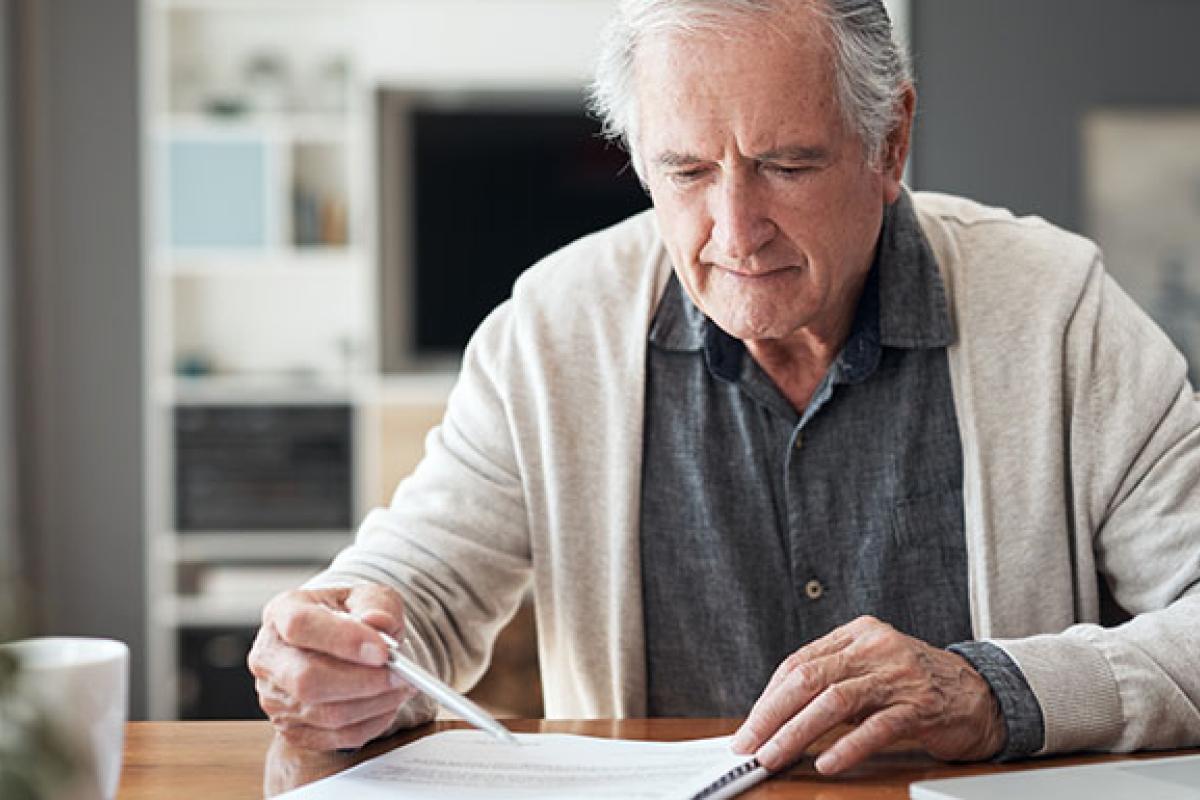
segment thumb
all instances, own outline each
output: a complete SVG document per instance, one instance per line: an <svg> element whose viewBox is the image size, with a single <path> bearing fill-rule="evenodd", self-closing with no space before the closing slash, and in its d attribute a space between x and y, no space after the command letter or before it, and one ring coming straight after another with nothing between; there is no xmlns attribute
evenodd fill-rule
<svg viewBox="0 0 1200 800"><path fill-rule="evenodd" d="M360 584L351 588L344 601L345 608L353 617L370 626L389 634L398 639L402 636L404 628L404 603L398 592L393 588L379 584Z"/></svg>

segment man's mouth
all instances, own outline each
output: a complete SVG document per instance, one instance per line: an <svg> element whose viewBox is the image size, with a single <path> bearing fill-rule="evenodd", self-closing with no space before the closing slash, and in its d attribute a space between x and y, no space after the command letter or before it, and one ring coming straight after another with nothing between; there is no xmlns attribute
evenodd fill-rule
<svg viewBox="0 0 1200 800"><path fill-rule="evenodd" d="M794 266L785 266L769 269L748 271L719 267L715 267L735 279L749 281L764 281L776 278L782 277L788 274L799 270L801 268Z"/></svg>

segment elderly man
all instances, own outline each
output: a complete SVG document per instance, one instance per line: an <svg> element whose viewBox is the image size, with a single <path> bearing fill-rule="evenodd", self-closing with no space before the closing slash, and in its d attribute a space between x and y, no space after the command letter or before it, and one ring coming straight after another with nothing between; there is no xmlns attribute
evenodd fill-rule
<svg viewBox="0 0 1200 800"><path fill-rule="evenodd" d="M606 38L593 97L611 132L625 140L655 209L569 246L528 271L473 338L443 423L428 438L426 459L315 585L272 600L250 660L264 708L285 736L311 748L347 747L431 716L431 705L388 673L377 629L402 635L410 655L461 688L479 679L495 635L533 583L548 716L749 715L733 745L778 770L835 725L856 723L817 759L818 770L837 774L898 738L915 739L938 758L983 759L1075 750L1169 747L1200 742L1200 485L1200 412L1179 353L1106 276L1094 245L1046 224L946 196L910 195L901 184L916 96L879 0L624 0ZM1122 625L1102 608L1134 615Z"/></svg>

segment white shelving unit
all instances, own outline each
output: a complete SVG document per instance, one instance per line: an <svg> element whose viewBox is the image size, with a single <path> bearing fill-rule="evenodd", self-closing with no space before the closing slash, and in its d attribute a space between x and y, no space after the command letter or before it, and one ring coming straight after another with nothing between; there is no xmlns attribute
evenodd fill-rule
<svg viewBox="0 0 1200 800"><path fill-rule="evenodd" d="M587 79L596 37L616 0L195 0L142 0L142 71L146 456L149 705L152 718L174 719L194 681L180 678L181 640L199 631L255 628L267 597L322 566L350 540L352 523L343 530L179 531L177 526L174 415L180 410L232 407L348 407L351 417L353 521L383 501L420 456L424 435L438 419L454 379L451 372L381 375L374 89L383 86L420 90L578 90ZM235 672L244 669L237 642L213 641L213 652Z"/></svg>
<svg viewBox="0 0 1200 800"><path fill-rule="evenodd" d="M370 102L368 87L355 70L354 2L252 0L143 0L145 230L147 454L150 715L170 719L181 713L180 642L186 631L253 629L266 598L314 573L351 540L352 530L178 531L176 523L174 414L180 408L349 407L351 421L353 520L386 497L381 437L386 409L415 407L426 420L434 420L452 383L447 374L385 380L378 374Z"/></svg>

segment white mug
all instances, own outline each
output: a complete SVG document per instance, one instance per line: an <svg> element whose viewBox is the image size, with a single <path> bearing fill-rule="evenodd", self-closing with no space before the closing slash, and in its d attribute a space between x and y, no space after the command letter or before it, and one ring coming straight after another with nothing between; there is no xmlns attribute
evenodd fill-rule
<svg viewBox="0 0 1200 800"><path fill-rule="evenodd" d="M18 691L36 705L59 730L67 744L74 749L81 762L82 773L65 796L72 798L115 798L120 776L128 701L129 650L125 644L116 640L78 637L47 637L31 639L0 645L19 660Z"/></svg>

